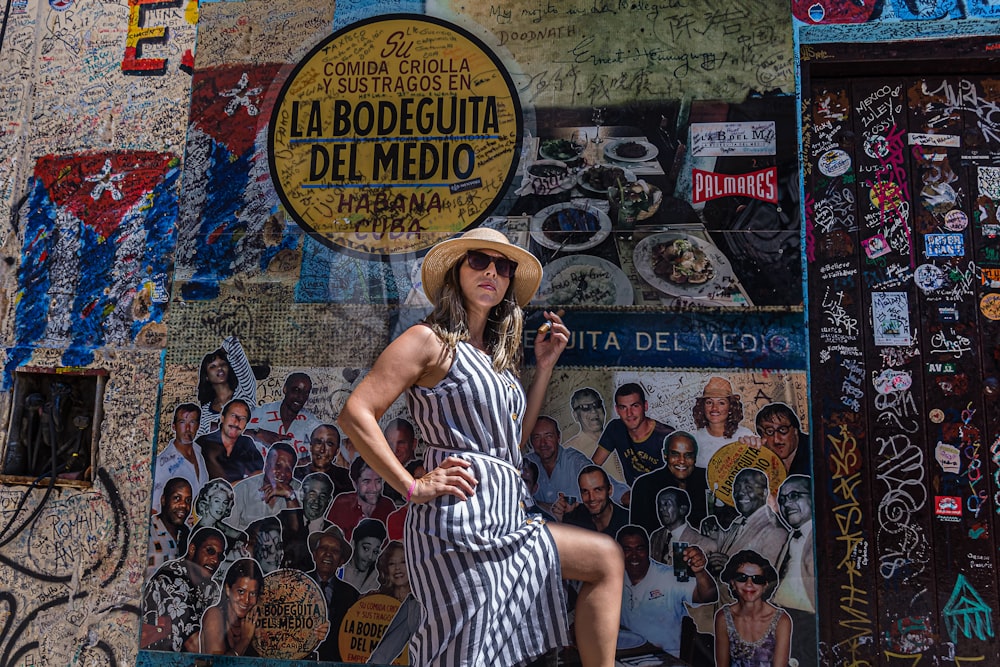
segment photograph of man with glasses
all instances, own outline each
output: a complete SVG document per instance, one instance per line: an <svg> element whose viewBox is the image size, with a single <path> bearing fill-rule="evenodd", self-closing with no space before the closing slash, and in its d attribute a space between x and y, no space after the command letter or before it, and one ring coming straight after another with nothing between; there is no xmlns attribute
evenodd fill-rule
<svg viewBox="0 0 1000 667"><path fill-rule="evenodd" d="M816 656L815 584L815 559L813 537L812 485L809 477L797 475L786 478L778 490L777 499L780 516L789 531L788 537L778 557L777 565L779 582L772 601L786 610L792 620L794 630L791 643L791 657L797 659L800 665L815 664Z"/></svg>
<svg viewBox="0 0 1000 667"><path fill-rule="evenodd" d="M585 387L576 390L572 395L570 403L574 420L579 425L579 431L563 443L565 447L572 447L583 453L588 459L592 457L597 448L600 437L604 429L607 416L603 400L598 391L590 387Z"/></svg>
<svg viewBox="0 0 1000 667"><path fill-rule="evenodd" d="M773 451L783 462L787 475L811 475L811 466L809 458L808 446L799 448L801 443L808 443L808 436L801 431L801 424L795 412L785 403L774 402L765 406L757 413L755 420L758 436L742 436L739 442L758 447L762 445Z"/></svg>

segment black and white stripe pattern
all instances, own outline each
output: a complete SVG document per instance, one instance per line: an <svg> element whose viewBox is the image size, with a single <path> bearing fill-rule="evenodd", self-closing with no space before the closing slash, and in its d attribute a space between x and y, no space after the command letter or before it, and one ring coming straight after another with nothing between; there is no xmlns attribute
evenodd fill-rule
<svg viewBox="0 0 1000 667"><path fill-rule="evenodd" d="M521 460L519 448L522 415L526 402L523 390L518 380L508 371L498 375L492 368L492 358L467 343L458 343L452 366L447 376L432 389L414 386L407 393L407 403L411 414L420 427L426 445L445 449L478 451L509 462L519 469Z"/></svg>
<svg viewBox="0 0 1000 667"><path fill-rule="evenodd" d="M540 522L528 520L523 509L526 490L519 473L520 455L518 447L525 396L519 382L509 373L495 374L488 356L460 342L449 375L433 389L414 387L407 394L410 411L428 444L424 462L429 470L451 455L468 460L479 483L474 496L465 502L449 495L431 503L412 506L407 515L405 546L407 565L414 594L424 607L424 621L410 644L411 663L418 665L476 666L517 665L569 641L558 557L552 537Z"/></svg>

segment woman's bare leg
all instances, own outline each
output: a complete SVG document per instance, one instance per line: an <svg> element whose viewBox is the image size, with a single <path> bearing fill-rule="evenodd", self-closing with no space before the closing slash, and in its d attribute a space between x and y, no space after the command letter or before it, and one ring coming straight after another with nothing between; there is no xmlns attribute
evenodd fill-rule
<svg viewBox="0 0 1000 667"><path fill-rule="evenodd" d="M550 522L546 524L554 538L560 558L563 578L583 581L576 603L575 622L576 642L583 667L613 667L619 629L624 570L624 557L618 544L607 535L577 527Z"/></svg>

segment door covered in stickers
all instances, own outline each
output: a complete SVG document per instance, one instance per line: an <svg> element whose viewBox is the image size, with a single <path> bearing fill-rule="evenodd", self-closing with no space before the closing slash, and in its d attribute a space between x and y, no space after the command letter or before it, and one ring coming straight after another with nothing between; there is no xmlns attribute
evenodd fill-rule
<svg viewBox="0 0 1000 667"><path fill-rule="evenodd" d="M1000 80L979 73L975 62L961 61L944 69L969 74L924 74L940 70L931 63L912 75L840 78L816 76L810 82L805 116L806 196L810 313L815 448L825 463L817 468L818 532L834 551L819 563L823 624L822 660L827 664L894 664L898 660L980 660L996 655L995 617L998 600L996 571L997 455L1000 444L997 379L1000 374L1000 232L997 216L1000 136L995 114L1000 102Z"/></svg>

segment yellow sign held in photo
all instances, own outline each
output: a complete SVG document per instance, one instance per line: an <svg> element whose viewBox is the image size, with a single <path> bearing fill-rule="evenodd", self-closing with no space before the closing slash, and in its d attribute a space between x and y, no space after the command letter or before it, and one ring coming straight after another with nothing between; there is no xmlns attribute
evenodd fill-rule
<svg viewBox="0 0 1000 667"><path fill-rule="evenodd" d="M711 458L707 470L708 483L716 498L730 507L734 507L733 484L738 473L746 468L755 468L764 472L768 478L770 494L776 497L778 489L786 476L786 470L780 458L771 450L764 446L755 447L735 441L721 448Z"/></svg>
<svg viewBox="0 0 1000 667"><path fill-rule="evenodd" d="M372 594L361 597L347 612L341 624L339 639L339 649L344 662L365 663L381 640L383 635L400 607L400 602L391 596L382 594ZM399 663L407 664L408 658Z"/></svg>

